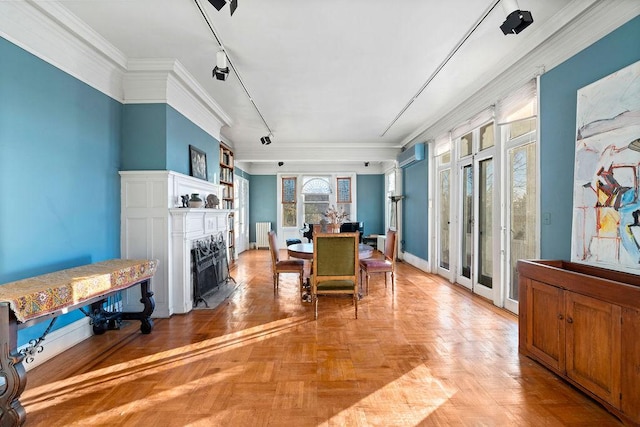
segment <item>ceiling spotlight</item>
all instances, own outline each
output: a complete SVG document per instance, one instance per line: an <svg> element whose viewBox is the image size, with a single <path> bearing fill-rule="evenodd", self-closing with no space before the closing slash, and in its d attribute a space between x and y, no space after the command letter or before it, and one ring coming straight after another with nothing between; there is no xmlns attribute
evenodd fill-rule
<svg viewBox="0 0 640 427"><path fill-rule="evenodd" d="M500 28L505 35L510 34L518 34L530 25L533 21L532 15L530 11L524 11L520 10L518 5L517 0L502 0L503 9L507 15L507 16Z"/></svg>
<svg viewBox="0 0 640 427"><path fill-rule="evenodd" d="M226 3L226 1L224 0L209 0L209 1L218 11L222 9Z"/></svg>
<svg viewBox="0 0 640 427"><path fill-rule="evenodd" d="M238 4L238 0L232 0L230 3L230 13L232 17L234 13L237 8Z"/></svg>
<svg viewBox="0 0 640 427"><path fill-rule="evenodd" d="M224 50L219 50L216 55L216 65L212 72L212 76L218 80L225 81L229 74L229 68L227 64L227 58Z"/></svg>
<svg viewBox="0 0 640 427"><path fill-rule="evenodd" d="M210 3L219 11L222 9L227 2L224 0L209 0ZM232 17L238 5L238 0L231 0L230 3L230 9L231 15Z"/></svg>
<svg viewBox="0 0 640 427"><path fill-rule="evenodd" d="M272 135L266 135L268 136L261 137L260 140L263 145L267 145L271 144L271 141L270 136Z"/></svg>
<svg viewBox="0 0 640 427"><path fill-rule="evenodd" d="M279 163L278 161L278 166L280 166L280 167L284 165L284 162L280 161Z"/></svg>

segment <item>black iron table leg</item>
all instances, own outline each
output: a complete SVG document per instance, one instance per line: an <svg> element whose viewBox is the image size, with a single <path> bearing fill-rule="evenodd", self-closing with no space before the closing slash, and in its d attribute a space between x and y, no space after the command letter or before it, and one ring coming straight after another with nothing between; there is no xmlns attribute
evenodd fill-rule
<svg viewBox="0 0 640 427"><path fill-rule="evenodd" d="M155 308L155 302L153 298L154 293L150 289L150 280L148 279L140 283L141 297L140 301L144 307L141 312L125 312L121 313L121 318L124 320L141 320L141 325L140 329L143 334L149 334L153 328L153 322L151 315Z"/></svg>

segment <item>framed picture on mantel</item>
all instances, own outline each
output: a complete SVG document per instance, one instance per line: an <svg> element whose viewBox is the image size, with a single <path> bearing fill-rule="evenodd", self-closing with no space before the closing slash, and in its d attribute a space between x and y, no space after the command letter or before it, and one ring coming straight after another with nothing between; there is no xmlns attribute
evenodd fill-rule
<svg viewBox="0 0 640 427"><path fill-rule="evenodd" d="M190 175L200 179L207 180L207 172L206 153L203 151L189 144L190 164Z"/></svg>

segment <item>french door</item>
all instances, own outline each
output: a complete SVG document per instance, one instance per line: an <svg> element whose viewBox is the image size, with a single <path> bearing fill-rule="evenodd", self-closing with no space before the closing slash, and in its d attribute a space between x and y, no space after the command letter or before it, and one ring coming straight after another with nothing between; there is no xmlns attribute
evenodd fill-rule
<svg viewBox="0 0 640 427"><path fill-rule="evenodd" d="M435 171L434 179L438 193L435 199L434 266L439 274L490 300L498 306L518 314L519 286L516 267L519 259L535 259L539 257L539 233L541 218L539 212L539 159L537 137L537 112L536 81L500 101L494 109L482 112L435 141L434 145Z"/></svg>
<svg viewBox="0 0 640 427"><path fill-rule="evenodd" d="M238 255L248 249L249 249L249 218L248 214L249 210L249 189L248 180L239 176L236 176L236 182L234 186L234 204L237 208L234 218L235 241L236 255Z"/></svg>
<svg viewBox="0 0 640 427"><path fill-rule="evenodd" d="M456 194L458 198L457 245L456 281L473 292L493 301L499 296L494 290L495 272L499 262L495 243L498 239L496 223L498 219L493 212L498 212L495 186L496 180L493 135L493 124L491 123L463 137L460 141L462 158L458 161ZM490 138L490 143L486 142Z"/></svg>
<svg viewBox="0 0 640 427"><path fill-rule="evenodd" d="M437 201L438 205L438 224L436 244L437 250L437 263L438 274L445 277L450 278L452 261L451 260L451 221L450 217L451 209L451 167L440 169L438 175L438 197Z"/></svg>
<svg viewBox="0 0 640 427"><path fill-rule="evenodd" d="M538 251L537 227L538 221L537 214L537 156L535 135L526 135L530 138L519 138L525 142L514 140L506 151L506 159L508 171L507 196L507 209L508 215L506 216L507 244L506 274L507 290L504 307L515 313L518 313L519 290L518 274L516 268L518 259L529 259L536 258Z"/></svg>
<svg viewBox="0 0 640 427"><path fill-rule="evenodd" d="M459 205L460 209L458 225L459 240L458 253L458 259L457 282L470 289L473 289L472 275L474 252L474 169L472 161L465 161L460 165L459 174Z"/></svg>

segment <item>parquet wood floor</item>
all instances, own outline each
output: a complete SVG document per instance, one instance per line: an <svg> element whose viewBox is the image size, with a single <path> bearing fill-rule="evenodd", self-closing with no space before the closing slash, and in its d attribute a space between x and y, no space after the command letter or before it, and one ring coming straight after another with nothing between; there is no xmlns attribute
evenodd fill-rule
<svg viewBox="0 0 640 427"><path fill-rule="evenodd" d="M138 321L85 341L28 373L28 385L21 399L27 411L27 426L341 426L521 426L618 426L619 422L599 405L517 351L517 318L441 279L399 262L395 294L385 287L381 274L372 277L370 294L359 302L359 319L355 320L350 297L320 297L318 322L313 320L312 304L301 302L295 274L282 276L278 296L273 293L268 250L243 252L232 274L242 285L225 304L214 310L198 310L156 321L152 335L141 335Z"/></svg>

